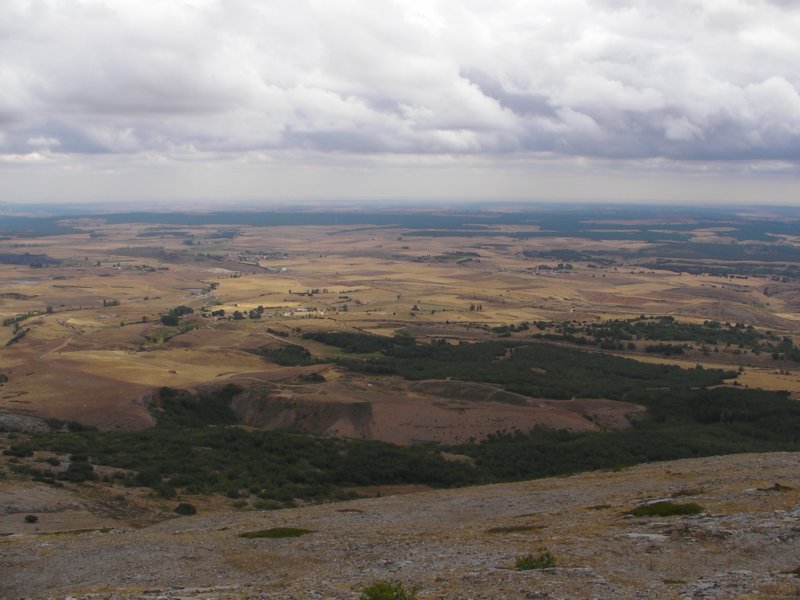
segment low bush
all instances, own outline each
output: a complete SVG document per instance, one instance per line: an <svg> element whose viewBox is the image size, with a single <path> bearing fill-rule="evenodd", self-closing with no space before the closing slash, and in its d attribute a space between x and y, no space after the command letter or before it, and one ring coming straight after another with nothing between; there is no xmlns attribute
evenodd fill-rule
<svg viewBox="0 0 800 600"><path fill-rule="evenodd" d="M516 559L515 566L516 570L531 570L551 568L556 567L556 560L552 553L548 551L544 551L535 557L531 554L520 556Z"/></svg>
<svg viewBox="0 0 800 600"><path fill-rule="evenodd" d="M281 509L285 507L283 503L274 500L268 499L263 500L257 500L254 504L254 508L257 510L277 510Z"/></svg>
<svg viewBox="0 0 800 600"><path fill-rule="evenodd" d="M277 527L268 529L246 532L239 534L239 537L250 539L268 538L271 539L299 537L308 534L313 533L313 530L299 528L285 527Z"/></svg>
<svg viewBox="0 0 800 600"><path fill-rule="evenodd" d="M673 498L702 495L706 491L702 488L685 488L672 493L671 496Z"/></svg>
<svg viewBox="0 0 800 600"><path fill-rule="evenodd" d="M415 588L406 590L401 582L382 581L378 581L363 589L362 593L358 600L417 600L418 597Z"/></svg>
<svg viewBox="0 0 800 600"><path fill-rule="evenodd" d="M637 507L626 513L634 516L647 517L688 516L699 514L706 510L702 506L696 503L686 503L682 504L669 501L661 501L650 504L648 504Z"/></svg>
<svg viewBox="0 0 800 600"><path fill-rule="evenodd" d="M72 455L70 461L68 468L64 471L58 474L58 479L75 483L81 483L87 481L93 481L97 480L97 474L94 472L93 467L88 461L85 456L79 455Z"/></svg>
<svg viewBox="0 0 800 600"><path fill-rule="evenodd" d="M193 515L197 513L197 509L194 505L190 503L182 502L174 509L174 512L181 515Z"/></svg>
<svg viewBox="0 0 800 600"><path fill-rule="evenodd" d="M771 486L761 488L757 488L758 491L765 492L783 492L792 491L794 488L780 484L781 483L776 483Z"/></svg>
<svg viewBox="0 0 800 600"><path fill-rule="evenodd" d="M158 484L152 488L157 495L162 498L175 498L177 494L175 488L169 485L165 484Z"/></svg>

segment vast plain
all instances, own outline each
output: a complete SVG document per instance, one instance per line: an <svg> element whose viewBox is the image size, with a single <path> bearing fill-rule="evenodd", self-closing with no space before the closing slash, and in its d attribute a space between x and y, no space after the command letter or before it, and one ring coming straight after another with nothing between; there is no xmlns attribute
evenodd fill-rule
<svg viewBox="0 0 800 600"><path fill-rule="evenodd" d="M667 214L663 223L624 211L597 214L563 213L550 209L542 217L575 221L559 230L542 231L535 215L425 214L397 215L393 226L393 213L375 215L378 225L369 225L369 215L326 214L309 222L339 220L343 225L248 225L249 215L204 216L200 226L187 214L183 224L158 223L159 214L122 218L82 217L57 221L68 232L44 236L18 225L0 244L0 315L7 325L0 330L3 372L10 378L0 390L0 409L75 421L105 429L146 427L152 423L145 399L158 386L185 388L229 382L268 382L285 396L309 393L314 400L335 402L350 399L391 405L394 415L404 403L414 407L421 390L353 376L333 366L281 367L249 352L266 345L301 344L315 356L329 356L332 350L301 336L310 331L348 331L390 336L401 331L419 340L478 341L497 336L491 329L526 322L599 322L611 319L673 316L689 323L738 323L792 337L798 332L800 293L795 277L800 238L784 232L785 222L762 217L779 229L765 244L761 229L756 240L732 237L737 223L755 228L746 216L718 228L692 212ZM771 389L800 390L800 380L792 363L776 362L735 346L708 355L698 346L668 360L681 364L744 367L740 383ZM179 305L194 309L178 328L163 326L160 317ZM311 372L323 374L327 382L305 389L300 377ZM465 437L490 433L465 418ZM619 351L637 359L654 360L640 348ZM524 426L535 422L511 413L507 418ZM425 437L426 423L419 421L420 435ZM25 338L9 344L21 330Z"/></svg>
<svg viewBox="0 0 800 600"><path fill-rule="evenodd" d="M737 472L737 457L627 469L634 463L744 452L797 451L800 420L800 212L765 208L758 213L682 208L541 206L434 210L86 214L0 217L0 374L1 487L8 501L0 518L3 553L13 557L7 594L146 592L146 588L197 587L186 596L353 597L372 579L399 577L434 598L489 598L498 584L520 597L595 597L634 597L637 587L660 597L790 597L798 592L791 566L778 558L797 539L796 454L748 455L736 477L710 482L716 468ZM52 552L105 551L118 534L186 555L192 535L223 545L220 532L263 523L308 523L321 533L269 551L240 542L213 569L204 563L192 581L165 575L139 582L117 575L103 589L99 575L67 576L48 558L30 559L31 543L59 547ZM620 520L622 509L675 494L705 497L712 509L665 526ZM513 570L513 554L544 545L566 558L568 569L525 579ZM701 551L728 553L722 540L748 535L715 569L727 573L721 580L681 562ZM585 478L419 493L436 488L523 480L606 468ZM773 548L758 547L759 510L770 523L795 523ZM627 582L613 555L646 552ZM433 517L455 503L465 510L466 529ZM390 538L417 549L403 559L368 536ZM308 583L296 570L309 559L318 564L324 582ZM170 507L183 500L202 514L173 521ZM556 504L577 515L572 525L555 525ZM274 562L268 585L258 582L256 565ZM170 439L179 466L155 456ZM24 572L50 572L26 591ZM576 545L580 538L609 557L590 556ZM453 544L469 550L456 561L451 555ZM242 577L219 577L224 565ZM415 509L421 513L416 523L402 521ZM431 575L420 572L422 563L437 565ZM753 521L733 527L739 513ZM39 525L21 521L30 512Z"/></svg>

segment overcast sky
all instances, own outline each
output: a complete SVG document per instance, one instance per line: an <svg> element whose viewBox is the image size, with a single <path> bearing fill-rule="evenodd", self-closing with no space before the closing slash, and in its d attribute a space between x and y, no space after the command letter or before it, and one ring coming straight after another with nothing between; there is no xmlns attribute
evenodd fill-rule
<svg viewBox="0 0 800 600"><path fill-rule="evenodd" d="M221 201L333 198L552 199L800 203L800 2L789 0L494 0L0 0L0 201Z"/></svg>

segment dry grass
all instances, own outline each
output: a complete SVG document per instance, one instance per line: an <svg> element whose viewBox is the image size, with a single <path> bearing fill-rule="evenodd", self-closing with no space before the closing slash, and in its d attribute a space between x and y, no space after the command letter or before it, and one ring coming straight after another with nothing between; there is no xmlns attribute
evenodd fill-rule
<svg viewBox="0 0 800 600"><path fill-rule="evenodd" d="M363 230L357 227L236 227L240 235L235 240L206 239L220 227L180 227L203 241L201 247L186 247L179 236L136 237L152 225L86 225L106 237L90 238L88 233L13 241L30 245L23 250L65 259L65 266L38 269L0 264L0 319L53 306L56 313L27 321L28 336L10 348L0 347L0 362L13 378L0 389L0 408L29 411L50 416L81 418L95 424L141 426L149 421L140 398L153 387L164 385L189 387L231 378L281 379L275 367L242 351L266 343L265 329L361 329L387 335L404 328L419 336L479 339L488 333L469 324L493 325L529 320L623 318L646 314L684 314L702 321L702 312L719 303L717 296L728 282L725 278L625 269L589 269L579 262L571 274L531 274L529 268L557 262L523 258L525 249L602 249L643 246L638 242L601 242L571 239L500 240L506 247L493 246L499 239L403 237L397 230ZM247 311L260 305L268 308L262 321L200 321L201 328L160 345L145 340L158 328L158 315L179 304ZM752 311L752 301L771 302L770 317L793 328L797 316L776 297L768 299L762 295L763 279L736 280L742 304L731 306ZM746 367L741 384L800 393L800 372L780 373L765 366ZM235 262L240 249L286 252L289 258L261 260L270 272ZM480 263L412 262L415 257L440 255L452 251L479 252ZM315 307L324 311L324 318L283 317L293 309ZM225 261L197 260L177 253L196 251L225 255ZM732 367L731 357L721 356L718 362L703 362L707 366ZM329 290L311 297L288 294L315 288ZM1 328L0 345L10 337L11 328ZM119 306L101 306L104 299L119 300ZM170 258L150 249L161 247L174 255ZM663 361L693 367L697 361ZM212 293L204 293L210 280L218 285ZM312 352L331 351L309 342ZM662 359L636 355L638 359L658 362ZM483 306L481 312L468 310L475 303ZM330 371L325 378L336 379L339 373ZM411 307L416 304L421 310L412 316ZM153 273L136 268L146 264Z"/></svg>

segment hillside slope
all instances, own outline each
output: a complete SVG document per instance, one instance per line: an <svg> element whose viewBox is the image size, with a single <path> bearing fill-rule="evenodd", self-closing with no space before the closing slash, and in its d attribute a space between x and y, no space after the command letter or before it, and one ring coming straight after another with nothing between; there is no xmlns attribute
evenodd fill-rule
<svg viewBox="0 0 800 600"><path fill-rule="evenodd" d="M130 497L113 511L112 502L91 488L56 489L29 483L0 482L0 597L161 598L315 598L356 599L365 585L379 579L393 579L418 588L420 598L472 599L497 598L797 598L800 592L800 547L800 454L777 453L707 458L637 466L617 472L601 472L519 483L410 494L275 511L238 511L219 500L196 501L201 511L192 517L162 518L177 502ZM698 516L636 517L623 514L634 507L660 498L698 503L706 509ZM514 570L515 557L548 549L556 558L557 568L526 572ZM315 531L302 537L282 539L241 539L238 533L282 526L306 528ZM38 524L24 523L26 513L39 516Z"/></svg>

